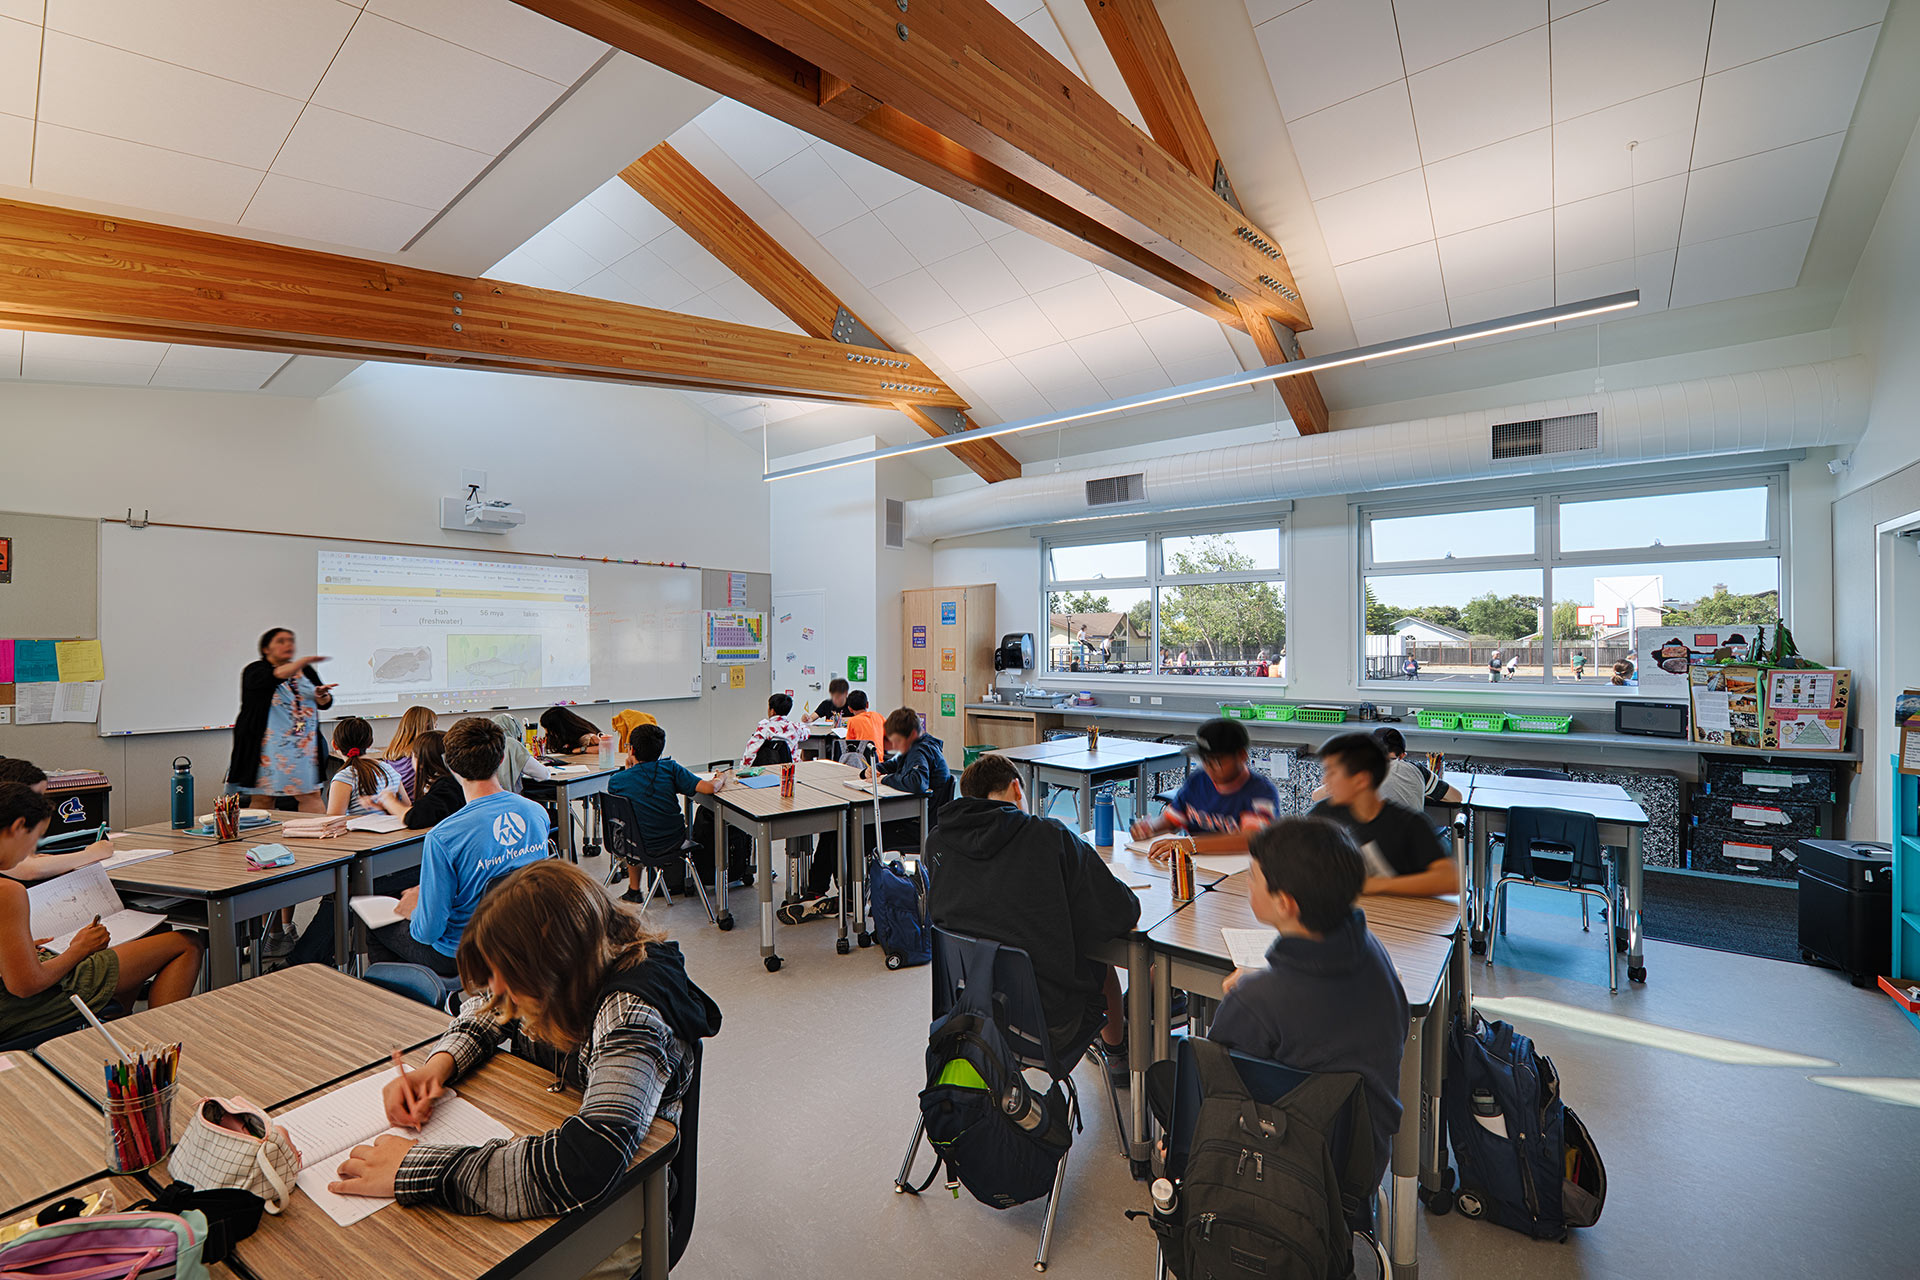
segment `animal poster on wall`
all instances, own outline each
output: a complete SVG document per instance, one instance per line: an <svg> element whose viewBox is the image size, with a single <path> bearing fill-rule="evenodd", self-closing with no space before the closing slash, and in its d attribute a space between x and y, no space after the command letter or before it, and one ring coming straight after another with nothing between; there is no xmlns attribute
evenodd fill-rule
<svg viewBox="0 0 1920 1280"><path fill-rule="evenodd" d="M1639 695L1673 701L1683 700L1690 694L1689 673L1703 663L1744 661L1756 638L1765 650L1772 646L1774 627L1770 624L1753 624L1705 627L1689 625L1642 626L1638 629L1636 654Z"/></svg>
<svg viewBox="0 0 1920 1280"><path fill-rule="evenodd" d="M1762 747L1764 721L1763 690L1760 669L1750 666L1699 666L1688 674L1694 741L1712 746L1756 748Z"/></svg>

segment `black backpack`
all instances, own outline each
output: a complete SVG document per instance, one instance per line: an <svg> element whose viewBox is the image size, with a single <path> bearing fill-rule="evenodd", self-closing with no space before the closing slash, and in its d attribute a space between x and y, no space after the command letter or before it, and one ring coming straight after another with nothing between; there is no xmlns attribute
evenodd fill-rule
<svg viewBox="0 0 1920 1280"><path fill-rule="evenodd" d="M964 1186L978 1201L1001 1210L1049 1195L1058 1166L1073 1142L1066 1097L1056 1081L1042 1093L1032 1090L1005 1035L989 981L977 979L967 984L955 1005L931 1029L926 1059L927 1083L919 1097L925 1132L936 1155L935 1164L919 1187L902 1185L900 1189L916 1195L931 1183L943 1164L948 1171L947 1187ZM981 941L982 973L991 975L998 944Z"/></svg>
<svg viewBox="0 0 1920 1280"><path fill-rule="evenodd" d="M883 863L878 859L869 860L867 876L874 938L885 952L887 969L894 970L926 964L931 960L933 931L928 905L928 886L923 863L909 873L902 859L895 858Z"/></svg>
<svg viewBox="0 0 1920 1280"><path fill-rule="evenodd" d="M1447 1074L1441 1109L1442 1141L1450 1141L1461 1182L1454 1204L1466 1217L1480 1217L1540 1239L1565 1240L1569 1228L1592 1226L1604 1208L1606 1172L1587 1128L1561 1098L1558 1074L1550 1058L1536 1052L1532 1041L1505 1022L1486 1023L1476 1012L1471 1021L1456 1016L1449 1037Z"/></svg>
<svg viewBox="0 0 1920 1280"><path fill-rule="evenodd" d="M1201 1090L1201 1102L1173 1212L1151 1214L1167 1267L1180 1280L1243 1277L1247 1280L1343 1280L1353 1274L1350 1222L1364 1218L1373 1180L1372 1128L1361 1079L1356 1073L1315 1074L1271 1104L1255 1103L1225 1047L1203 1039L1189 1038ZM1344 1126L1347 1138L1346 1168L1335 1168L1331 1140Z"/></svg>

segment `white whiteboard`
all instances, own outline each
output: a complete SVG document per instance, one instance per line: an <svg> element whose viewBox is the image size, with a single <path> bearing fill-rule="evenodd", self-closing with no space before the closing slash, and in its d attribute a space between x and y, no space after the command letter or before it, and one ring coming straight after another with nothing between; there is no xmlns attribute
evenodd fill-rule
<svg viewBox="0 0 1920 1280"><path fill-rule="evenodd" d="M108 522L100 532L99 629L108 673L101 703L100 731L103 735L227 727L238 712L240 671L257 657L257 638L271 627L289 627L297 633L302 653L315 652L317 559L322 552L352 552L578 566L585 562L521 555L155 526L139 529ZM588 563L592 696L577 701L633 702L697 696L700 688L700 571L624 564ZM351 709L352 714L381 715L373 707Z"/></svg>

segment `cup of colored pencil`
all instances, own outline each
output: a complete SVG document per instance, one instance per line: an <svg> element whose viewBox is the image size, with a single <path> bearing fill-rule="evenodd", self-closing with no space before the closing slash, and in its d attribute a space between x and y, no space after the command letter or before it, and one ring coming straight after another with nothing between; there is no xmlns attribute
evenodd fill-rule
<svg viewBox="0 0 1920 1280"><path fill-rule="evenodd" d="M216 838L221 841L236 839L238 832L238 814L241 797L235 794L219 796L215 801L213 814Z"/></svg>
<svg viewBox="0 0 1920 1280"><path fill-rule="evenodd" d="M144 1049L105 1064L109 1171L118 1174L146 1170L166 1158L171 1148L171 1118L181 1044L175 1043L155 1049Z"/></svg>
<svg viewBox="0 0 1920 1280"><path fill-rule="evenodd" d="M782 798L792 798L794 794L795 775L796 771L795 765L788 763L779 766L779 793Z"/></svg>

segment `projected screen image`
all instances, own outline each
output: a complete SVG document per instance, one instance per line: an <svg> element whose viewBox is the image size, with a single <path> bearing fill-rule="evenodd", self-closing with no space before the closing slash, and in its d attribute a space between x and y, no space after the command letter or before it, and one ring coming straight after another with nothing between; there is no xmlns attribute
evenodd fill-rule
<svg viewBox="0 0 1920 1280"><path fill-rule="evenodd" d="M317 573L317 651L329 657L321 678L335 684L335 708L395 703L425 703L445 710L563 700L583 695L592 681L587 568L344 552L320 552Z"/></svg>

